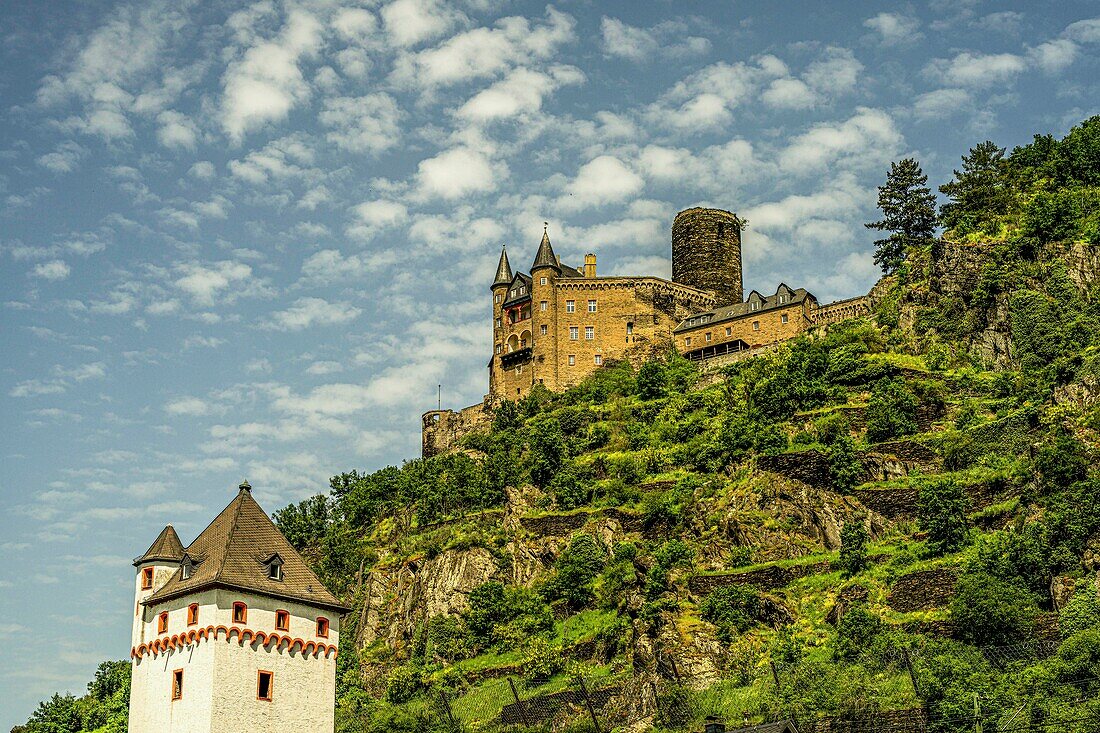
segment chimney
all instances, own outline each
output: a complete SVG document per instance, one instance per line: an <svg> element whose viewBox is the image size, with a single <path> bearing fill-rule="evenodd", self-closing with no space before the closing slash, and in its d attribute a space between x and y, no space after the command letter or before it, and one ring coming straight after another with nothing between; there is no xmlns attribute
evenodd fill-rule
<svg viewBox="0 0 1100 733"><path fill-rule="evenodd" d="M585 255L584 266L584 276L587 278L596 278L596 255L591 253Z"/></svg>

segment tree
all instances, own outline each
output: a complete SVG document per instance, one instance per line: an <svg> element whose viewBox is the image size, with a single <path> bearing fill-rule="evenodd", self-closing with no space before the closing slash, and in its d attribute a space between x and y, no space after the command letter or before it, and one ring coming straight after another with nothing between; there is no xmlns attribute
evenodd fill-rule
<svg viewBox="0 0 1100 733"><path fill-rule="evenodd" d="M546 487L561 468L564 459L565 449L564 439L559 422L552 417L535 423L532 427L530 444L531 460L531 480L540 487Z"/></svg>
<svg viewBox="0 0 1100 733"><path fill-rule="evenodd" d="M329 518L329 509L326 497L322 495L318 495L275 511L273 515L274 522L283 536L299 551L319 547L327 531Z"/></svg>
<svg viewBox="0 0 1100 733"><path fill-rule="evenodd" d="M935 197L927 186L927 177L915 159L908 158L892 164L885 184L879 187L878 205L883 214L883 220L866 224L867 228L889 232L889 236L875 242L876 248L874 260L886 274L896 271L906 259L907 250L912 247L928 246L932 242L937 224Z"/></svg>
<svg viewBox="0 0 1100 733"><path fill-rule="evenodd" d="M928 534L928 548L935 554L940 555L958 550L965 544L968 534L967 516L969 501L961 485L950 479L943 479L928 483L921 487L919 495L918 522L921 530Z"/></svg>
<svg viewBox="0 0 1100 733"><path fill-rule="evenodd" d="M962 157L963 171L954 170L954 180L938 188L950 200L941 207L941 219L945 227L963 233L980 230L991 219L1007 212L1012 196L1007 184L1004 158L1005 150L988 140L970 149L969 154Z"/></svg>
<svg viewBox="0 0 1100 733"><path fill-rule="evenodd" d="M968 572L958 579L950 606L952 622L963 640L978 645L1004 644L1026 638L1032 633L1035 619L1039 610L1037 598L1030 592L1013 583L1001 580L984 572Z"/></svg>
<svg viewBox="0 0 1100 733"><path fill-rule="evenodd" d="M580 533L573 537L568 547L555 562L555 571L544 584L541 590L543 597L550 601L561 599L567 602L572 609L581 609L594 599L594 580L603 569L607 559L604 549L597 539L590 534Z"/></svg>
<svg viewBox="0 0 1100 733"><path fill-rule="evenodd" d="M867 566L867 552L868 534L864 525L864 517L854 517L844 523L841 529L841 546L837 566L846 576L852 576Z"/></svg>
<svg viewBox="0 0 1100 733"><path fill-rule="evenodd" d="M894 378L880 380L874 384L866 411L866 437L869 442L880 442L896 438L916 432L918 426L916 418L917 412L917 400L903 380Z"/></svg>
<svg viewBox="0 0 1100 733"><path fill-rule="evenodd" d="M665 396L668 380L667 367L662 361L652 360L643 364L639 370L636 378L636 382L639 396L647 400Z"/></svg>

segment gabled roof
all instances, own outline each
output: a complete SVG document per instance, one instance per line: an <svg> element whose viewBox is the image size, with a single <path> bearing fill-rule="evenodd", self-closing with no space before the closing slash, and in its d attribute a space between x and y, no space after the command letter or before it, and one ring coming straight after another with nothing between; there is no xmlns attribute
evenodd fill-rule
<svg viewBox="0 0 1100 733"><path fill-rule="evenodd" d="M492 287L509 284L512 279L512 272L505 248L502 247L502 250L496 273Z"/></svg>
<svg viewBox="0 0 1100 733"><path fill-rule="evenodd" d="M728 729L726 733L799 733L792 720L781 720L740 728Z"/></svg>
<svg viewBox="0 0 1100 733"><path fill-rule="evenodd" d="M533 281L530 276L521 272L516 272L509 285L509 289L505 297L502 307L506 307L513 303L524 302L531 299L531 293ZM511 296L512 291L519 285L525 286L525 293Z"/></svg>
<svg viewBox="0 0 1100 733"><path fill-rule="evenodd" d="M179 562L184 554L184 549L182 543L171 524L164 528L150 547L143 555L133 561L135 567L147 562L158 561Z"/></svg>
<svg viewBox="0 0 1100 733"><path fill-rule="evenodd" d="M250 488L245 482L234 499L186 549L186 553L196 562L190 578L183 580L179 570L157 591L143 603L151 605L174 598L212 588L229 588L296 601L323 608L346 611L347 607L325 588L297 551L284 537L252 496ZM268 577L267 563L276 553L283 561L283 580L274 580Z"/></svg>
<svg viewBox="0 0 1100 733"><path fill-rule="evenodd" d="M815 303L816 298L804 288L792 289L781 283L773 296L762 296L756 290L751 291L745 302L722 306L713 310L692 314L674 329L674 333L691 330L704 326L737 319L750 315L755 315L776 308L784 308L801 304L808 298ZM754 302L761 304L755 310L751 307ZM780 303L780 295L784 300Z"/></svg>
<svg viewBox="0 0 1100 733"><path fill-rule="evenodd" d="M531 268L531 273L541 267L550 267L561 270L561 265L552 248L547 230L544 227L544 233Z"/></svg>

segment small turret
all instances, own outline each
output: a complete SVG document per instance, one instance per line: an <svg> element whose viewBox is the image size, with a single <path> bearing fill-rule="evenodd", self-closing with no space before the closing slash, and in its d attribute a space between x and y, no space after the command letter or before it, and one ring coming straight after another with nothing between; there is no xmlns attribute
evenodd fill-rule
<svg viewBox="0 0 1100 733"><path fill-rule="evenodd" d="M544 222L544 233L534 260L530 271L532 274L538 269L548 267L555 269L560 275L561 269L560 263L553 250L548 234L548 223Z"/></svg>
<svg viewBox="0 0 1100 733"><path fill-rule="evenodd" d="M585 255L584 266L584 278L596 278L596 266L597 262L595 254L591 253Z"/></svg>
<svg viewBox="0 0 1100 733"><path fill-rule="evenodd" d="M132 629L132 640L135 647L143 642L142 633L144 628L142 602L162 587L178 570L185 550L174 528L169 524L163 529L147 551L133 562L136 572L135 599L135 611Z"/></svg>
<svg viewBox="0 0 1100 733"><path fill-rule="evenodd" d="M513 277L513 273L509 262L505 247L503 247L494 279L491 289L501 285L505 286L509 285Z"/></svg>

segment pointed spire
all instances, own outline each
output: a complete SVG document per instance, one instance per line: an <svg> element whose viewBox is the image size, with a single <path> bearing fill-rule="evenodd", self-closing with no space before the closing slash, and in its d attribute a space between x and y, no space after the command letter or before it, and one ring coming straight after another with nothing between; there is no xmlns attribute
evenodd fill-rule
<svg viewBox="0 0 1100 733"><path fill-rule="evenodd" d="M492 287L510 284L513 274L506 252L506 248L502 246L502 250Z"/></svg>
<svg viewBox="0 0 1100 733"><path fill-rule="evenodd" d="M184 548L173 526L168 524L161 532L146 552L133 563L135 567L145 562L158 561L178 562L184 553Z"/></svg>
<svg viewBox="0 0 1100 733"><path fill-rule="evenodd" d="M556 256L552 248L548 234L548 223L544 221L544 233L535 258L531 268L532 272L541 267L552 267L560 271L560 265Z"/></svg>

